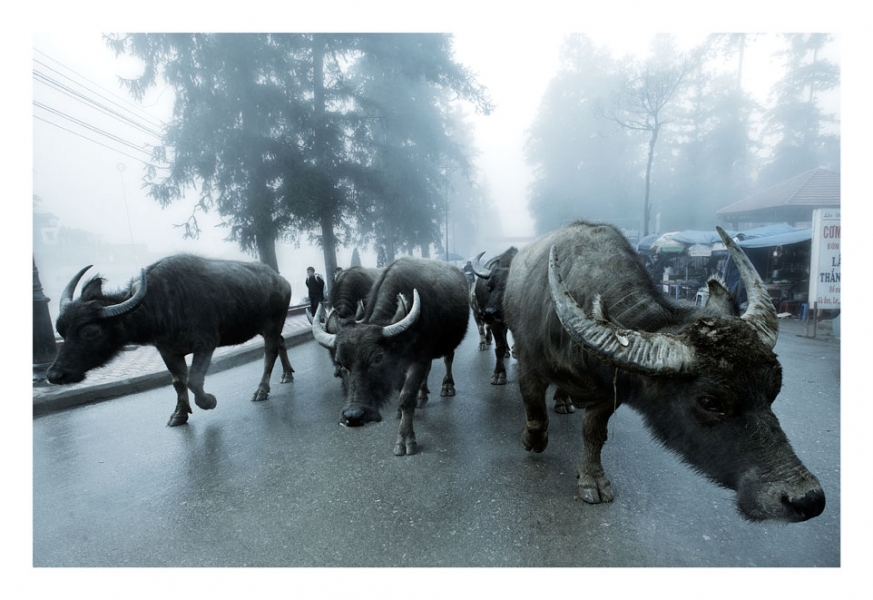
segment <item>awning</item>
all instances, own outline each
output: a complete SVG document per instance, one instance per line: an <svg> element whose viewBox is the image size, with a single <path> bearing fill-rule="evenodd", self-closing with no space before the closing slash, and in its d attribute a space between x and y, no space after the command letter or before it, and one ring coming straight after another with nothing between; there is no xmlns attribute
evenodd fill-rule
<svg viewBox="0 0 873 600"><path fill-rule="evenodd" d="M812 228L807 228L787 232L780 234L751 238L739 241L738 246L745 248L756 248L780 246L804 242L811 240L812 232Z"/></svg>

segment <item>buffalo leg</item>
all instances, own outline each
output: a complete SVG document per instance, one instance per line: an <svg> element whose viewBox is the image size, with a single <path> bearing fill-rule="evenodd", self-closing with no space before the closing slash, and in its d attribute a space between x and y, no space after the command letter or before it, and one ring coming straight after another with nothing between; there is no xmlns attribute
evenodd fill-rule
<svg viewBox="0 0 873 600"><path fill-rule="evenodd" d="M443 357L446 369L446 373L443 379L441 389L441 396L445 397L448 396L455 396L455 389L452 371L452 367L454 355L454 351L451 351Z"/></svg>
<svg viewBox="0 0 873 600"><path fill-rule="evenodd" d="M417 445L413 428L413 422L417 401L417 395L423 380L426 380L430 365L430 360L426 363L414 363L408 368L404 385L401 391L399 404L401 415L399 429L393 452L395 456L411 455L416 453Z"/></svg>
<svg viewBox="0 0 873 600"><path fill-rule="evenodd" d="M604 472L601 460L601 452L607 438L607 423L614 410L613 403L605 402L586 409L583 418L583 455L577 470L579 497L587 503L611 502L614 498L610 483Z"/></svg>
<svg viewBox="0 0 873 600"><path fill-rule="evenodd" d="M293 370L288 359L286 350L284 346L284 338L280 335L276 336L265 336L265 345L264 368L263 374L258 387L252 397L252 401L262 401L267 399L270 391L270 378L277 358L281 359L283 367L283 371L282 384L293 380Z"/></svg>
<svg viewBox="0 0 873 600"><path fill-rule="evenodd" d="M288 383L293 381L293 376L294 370L290 362L285 345L284 337L280 336L278 350L279 358L282 364L283 370L282 379L281 377L280 383Z"/></svg>
<svg viewBox="0 0 873 600"><path fill-rule="evenodd" d="M506 381L506 373L504 360L507 355L507 351L508 347L506 337L506 329L502 326L491 327L494 335L495 345L495 354L496 360L495 369L490 382L493 385L505 385Z"/></svg>
<svg viewBox="0 0 873 600"><path fill-rule="evenodd" d="M211 361L212 354L214 349L211 348L205 351L194 352L188 380L188 387L194 394L195 402L199 408L206 410L213 409L217 404L216 397L204 391L205 376Z"/></svg>
<svg viewBox="0 0 873 600"><path fill-rule="evenodd" d="M417 408L423 408L428 401L430 391L428 385L429 374L432 366L432 362L428 361L425 367L425 370L420 383L417 400ZM405 388L406 383L404 383Z"/></svg>
<svg viewBox="0 0 873 600"><path fill-rule="evenodd" d="M188 416L192 411L189 401L187 385L188 369L184 356L172 355L167 353L161 352L161 356L164 362L172 376L172 383L177 395L177 405L166 426L172 427L187 423Z"/></svg>
<svg viewBox="0 0 873 600"><path fill-rule="evenodd" d="M526 412L526 422L522 437L522 443L524 448L529 451L542 452L547 447L549 418L546 406L545 397L549 382L528 368L524 368L526 361L521 360L519 364L519 384Z"/></svg>
<svg viewBox="0 0 873 600"><path fill-rule="evenodd" d="M483 322L481 322L476 316L475 320L480 338L479 347L479 351L485 351L488 345L490 345L492 340L492 334L490 330L491 329L487 329Z"/></svg>
<svg viewBox="0 0 873 600"><path fill-rule="evenodd" d="M554 409L556 413L563 414L571 414L575 412L575 408L567 392L558 387L554 394Z"/></svg>

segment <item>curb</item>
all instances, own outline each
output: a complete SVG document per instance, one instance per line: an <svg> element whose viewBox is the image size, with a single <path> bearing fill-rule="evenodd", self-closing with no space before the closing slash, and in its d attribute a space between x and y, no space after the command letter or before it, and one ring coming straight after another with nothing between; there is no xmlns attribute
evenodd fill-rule
<svg viewBox="0 0 873 600"><path fill-rule="evenodd" d="M33 400L33 417L39 416L83 405L96 403L165 386L171 385L173 379L168 371L162 371L125 378L118 381L103 383L73 390L60 388L44 394L40 397ZM262 344L242 348L227 353L222 356L213 358L207 373L212 374L264 358L264 348ZM311 330L306 329L283 335L287 349L307 342L313 339Z"/></svg>

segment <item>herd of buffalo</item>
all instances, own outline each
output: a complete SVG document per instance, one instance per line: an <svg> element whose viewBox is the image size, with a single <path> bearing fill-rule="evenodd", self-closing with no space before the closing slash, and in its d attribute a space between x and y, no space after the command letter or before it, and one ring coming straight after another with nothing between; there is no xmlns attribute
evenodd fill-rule
<svg viewBox="0 0 873 600"><path fill-rule="evenodd" d="M382 270L354 267L340 272L330 292L330 311L311 316L314 339L330 351L345 397L340 422L351 427L381 420L381 412L399 390L399 427L393 450L397 457L416 453L414 414L429 400L428 377L434 359L442 358L446 367L439 394L454 396L453 353L466 335L471 308L480 334L479 350L485 350L493 336L496 361L491 384L506 385L506 357L517 359L517 378L526 412L521 441L525 449L542 453L548 445L547 388L554 386L554 410L561 414L583 409L583 453L577 471L579 496L588 503L611 502L614 495L600 459L610 417L620 404L627 404L641 415L653 435L697 471L735 492L738 510L747 520L805 521L823 512L826 498L818 480L798 459L771 408L782 385L782 369L773 350L779 333L776 311L760 277L735 241L718 229L731 260L738 266L749 302L740 307L718 278L708 280L708 299L703 307L663 295L624 236L611 226L578 221L517 250L513 247L487 262L473 261L477 279L472 288L459 268L444 262L403 256ZM189 389L201 410L215 408L216 398L204 391L204 377L216 347L243 343L260 333L265 341L264 373L251 400L266 400L275 359L282 361L282 383L294 380L282 333L291 297L290 284L264 264L177 255L150 264L125 290L104 294L101 277L89 279L77 300L72 297L88 266L75 275L62 293L56 330L65 339L46 379L55 384L80 382L89 370L109 362L126 344L155 345L172 376L178 402L167 425L183 425L191 412ZM193 353L190 371L184 358Z"/></svg>

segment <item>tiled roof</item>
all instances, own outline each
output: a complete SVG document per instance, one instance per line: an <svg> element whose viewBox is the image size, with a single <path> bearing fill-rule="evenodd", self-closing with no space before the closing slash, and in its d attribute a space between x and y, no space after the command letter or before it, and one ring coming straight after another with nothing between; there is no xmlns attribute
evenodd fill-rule
<svg viewBox="0 0 873 600"><path fill-rule="evenodd" d="M815 207L840 206L840 174L823 168L818 168L801 174L721 209L717 211L718 215L726 215L749 212L776 207Z"/></svg>

